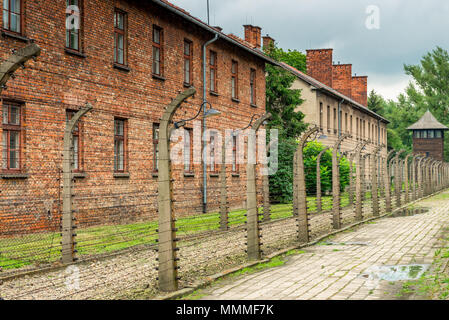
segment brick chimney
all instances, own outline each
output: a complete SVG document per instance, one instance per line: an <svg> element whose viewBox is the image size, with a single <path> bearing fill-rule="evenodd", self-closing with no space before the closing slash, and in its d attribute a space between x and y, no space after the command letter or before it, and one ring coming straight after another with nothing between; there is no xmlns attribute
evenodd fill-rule
<svg viewBox="0 0 449 320"><path fill-rule="evenodd" d="M332 82L332 88L347 96L347 97L351 97L352 87L352 64L339 64L337 65L333 65Z"/></svg>
<svg viewBox="0 0 449 320"><path fill-rule="evenodd" d="M248 25L244 25L245 39L248 43L250 43L253 47L257 49L261 49L261 28L257 26Z"/></svg>
<svg viewBox="0 0 449 320"><path fill-rule="evenodd" d="M330 87L332 87L333 64L332 61L333 49L314 49L312 50L307 50L307 74L312 77Z"/></svg>
<svg viewBox="0 0 449 320"><path fill-rule="evenodd" d="M263 49L266 50L266 48L270 48L271 45L274 45L275 40L268 35L267 35L263 37Z"/></svg>
<svg viewBox="0 0 449 320"><path fill-rule="evenodd" d="M355 76L353 77L352 78L352 99L361 104L365 106L367 106L367 76Z"/></svg>

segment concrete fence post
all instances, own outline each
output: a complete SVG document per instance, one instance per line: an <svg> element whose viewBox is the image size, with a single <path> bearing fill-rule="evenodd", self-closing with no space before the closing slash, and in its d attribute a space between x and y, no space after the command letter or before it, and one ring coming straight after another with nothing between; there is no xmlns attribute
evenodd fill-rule
<svg viewBox="0 0 449 320"><path fill-rule="evenodd" d="M321 176L321 165L320 167L322 157L326 152L326 151L330 149L331 148L327 147L324 149L318 154L316 162L316 201L317 213L321 213L322 211L322 201Z"/></svg>
<svg viewBox="0 0 449 320"><path fill-rule="evenodd" d="M425 158L419 158L417 168L418 181L417 188L417 199L422 198L424 195L424 189L423 182L424 184L423 173L423 163L425 160Z"/></svg>
<svg viewBox="0 0 449 320"><path fill-rule="evenodd" d="M378 186L380 197L380 198L384 198L384 193L383 174L383 156L379 154L378 157L378 169L377 173L378 177Z"/></svg>
<svg viewBox="0 0 449 320"><path fill-rule="evenodd" d="M425 158L422 163L422 192L421 198L425 196L427 192L427 180L426 175L426 164L428 160L428 158Z"/></svg>
<svg viewBox="0 0 449 320"><path fill-rule="evenodd" d="M429 194L429 171L431 170L429 170L431 159L432 158L427 158L427 159L424 163L424 196L430 195Z"/></svg>
<svg viewBox="0 0 449 320"><path fill-rule="evenodd" d="M357 221L361 221L363 219L362 210L362 204L363 200L362 195L363 189L362 182L363 184L362 177L362 169L363 171L362 162L362 157L361 152L368 142L369 141L365 141L360 143L357 147L355 152L356 154L355 158L356 160L356 194L355 213L355 217Z"/></svg>
<svg viewBox="0 0 449 320"><path fill-rule="evenodd" d="M354 187L355 189L354 180L354 161L355 153L352 153L349 157L349 164L350 168L349 173L349 190L348 194L349 198L349 203L350 207L352 207L354 203Z"/></svg>
<svg viewBox="0 0 449 320"><path fill-rule="evenodd" d="M436 166L438 162L437 160L434 160L432 164L431 165L431 176L429 185L430 189L430 193L432 194L436 191L435 184L436 186L436 181L435 174Z"/></svg>
<svg viewBox="0 0 449 320"><path fill-rule="evenodd" d="M94 108L88 103L78 111L75 114L66 124L64 133L63 148L62 179L63 183L62 198L63 201L62 206L62 219L61 223L62 237L62 264L68 264L75 261L75 242L74 240L76 236L75 230L76 226L73 214L73 179L73 166L74 162L73 147L73 136L72 132L82 116Z"/></svg>
<svg viewBox="0 0 449 320"><path fill-rule="evenodd" d="M263 218L264 222L267 222L271 220L271 208L270 199L269 182L269 178L268 174L262 176L262 181L263 187L262 185L263 197Z"/></svg>
<svg viewBox="0 0 449 320"><path fill-rule="evenodd" d="M427 174L428 176L427 167L429 159L425 159L427 160L423 161L423 197L427 195Z"/></svg>
<svg viewBox="0 0 449 320"><path fill-rule="evenodd" d="M411 172L412 188L412 201L415 201L417 198L417 193L416 195L417 189L417 161L416 161L418 156L416 155L415 154L412 158Z"/></svg>
<svg viewBox="0 0 449 320"><path fill-rule="evenodd" d="M296 193L295 193L297 197L296 202L297 207L296 208L297 212L294 212L294 215L297 216L298 228L298 241L301 243L306 243L310 240L309 227L309 219L307 209L307 201L304 166L303 150L310 136L319 131L319 127L315 127L306 131L301 138L298 146L296 151L294 167L295 165L297 169L296 172L297 176L296 177L297 180L295 186L297 189Z"/></svg>
<svg viewBox="0 0 449 320"><path fill-rule="evenodd" d="M247 256L250 261L256 260L260 260L261 256L260 244L260 236L259 217L257 197L256 172L257 161L255 156L254 158L256 163L250 163L248 160L247 169ZM250 151L257 154L255 139L256 140L257 133L263 122L270 118L272 114L269 113L265 114L254 123L252 127L254 133L253 137L249 136L248 139L248 159Z"/></svg>
<svg viewBox="0 0 449 320"><path fill-rule="evenodd" d="M386 213L391 212L392 208L391 203L391 189L390 172L390 168L388 159L395 151L396 150L391 150L387 155L384 160L384 180L385 188L384 186L385 191L385 195Z"/></svg>
<svg viewBox="0 0 449 320"><path fill-rule="evenodd" d="M371 178L372 180L372 187L371 192L372 198L373 216L379 216L379 210L378 179L378 166L377 164L378 154L383 147L384 146L377 146L375 149L371 158L371 162L372 174Z"/></svg>
<svg viewBox="0 0 449 320"><path fill-rule="evenodd" d="M435 165L434 166L434 173L432 185L433 187L433 192L436 192L438 189L438 171L439 161L436 161Z"/></svg>
<svg viewBox="0 0 449 320"><path fill-rule="evenodd" d="M0 65L0 94L5 88L6 90L6 85L10 78L15 76L14 74L20 67L25 67L25 63L31 59L36 59L41 53L41 49L36 43L32 43L24 47L17 50L13 49L12 54L2 61Z"/></svg>
<svg viewBox="0 0 449 320"><path fill-rule="evenodd" d="M396 154L395 159L395 188L396 202L396 206L398 209L401 205L401 194L402 190L401 171L401 164L400 155L405 152L405 150L401 150Z"/></svg>
<svg viewBox="0 0 449 320"><path fill-rule="evenodd" d="M340 146L342 142L346 139L350 137L350 135L345 133L341 136L333 146L332 155L332 182L333 204L333 229L341 229L341 218L340 197L340 169L339 171L340 166L338 152Z"/></svg>
<svg viewBox="0 0 449 320"><path fill-rule="evenodd" d="M366 198L367 185L366 182L366 159L368 155L369 154L365 154L361 156L361 195L362 205Z"/></svg>
<svg viewBox="0 0 449 320"><path fill-rule="evenodd" d="M228 230L228 222L229 206L227 198L227 193L226 158L226 146L228 145L225 136L222 146L222 161L220 171L220 230Z"/></svg>
<svg viewBox="0 0 449 320"><path fill-rule="evenodd" d="M422 197L426 196L427 192L427 166L428 158L425 158L422 163Z"/></svg>
<svg viewBox="0 0 449 320"><path fill-rule="evenodd" d="M410 195L409 174L409 167L408 162L410 157L413 157L413 154L408 154L405 159L404 162L404 175L405 193L405 203L409 203L410 199Z"/></svg>
<svg viewBox="0 0 449 320"><path fill-rule="evenodd" d="M159 140L158 149L159 147L158 172L158 213L159 217L158 224L158 260L159 264L158 271L158 275L159 287L161 291L176 291L178 288L176 249L176 236L175 221L173 205L173 189L172 172L170 156L170 134L175 127L170 127L174 114L185 100L196 93L195 88L190 88L177 96L166 108L160 120Z"/></svg>

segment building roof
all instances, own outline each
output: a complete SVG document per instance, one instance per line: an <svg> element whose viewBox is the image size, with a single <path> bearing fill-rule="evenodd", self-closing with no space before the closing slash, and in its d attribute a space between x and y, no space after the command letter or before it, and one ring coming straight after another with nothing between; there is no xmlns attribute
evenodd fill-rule
<svg viewBox="0 0 449 320"><path fill-rule="evenodd" d="M274 65L278 65L278 63L266 55L265 55L263 51L259 49L257 49L249 43L244 40L239 38L234 35L228 35L224 33L220 30L216 28L211 26L199 19L191 15L190 13L166 0L150 0L153 2L161 6L175 14L183 18L205 30L206 30L215 35L218 35L220 39L230 43L237 46L246 51L260 58L266 62Z"/></svg>
<svg viewBox="0 0 449 320"><path fill-rule="evenodd" d="M373 117L388 124L391 122L376 113L372 111L363 105L355 101L351 98L330 87L311 77L291 66L281 61L280 66L289 71L302 80L308 83L316 88L316 89L321 90L328 94L332 95L343 100L343 99L347 102L351 104L357 109L363 112L368 114Z"/></svg>
<svg viewBox="0 0 449 320"><path fill-rule="evenodd" d="M433 129L449 130L449 128L438 121L428 109L424 114L416 123L412 125L407 128L409 130Z"/></svg>

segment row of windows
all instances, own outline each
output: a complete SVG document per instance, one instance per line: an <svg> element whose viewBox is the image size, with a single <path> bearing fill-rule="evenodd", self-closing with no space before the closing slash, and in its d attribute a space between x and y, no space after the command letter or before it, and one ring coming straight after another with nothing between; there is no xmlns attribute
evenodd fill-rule
<svg viewBox="0 0 449 320"><path fill-rule="evenodd" d="M119 65L127 66L127 48L128 20L127 13L119 9L115 9L114 14L114 62ZM66 28L66 46L67 48L81 53L82 15L82 0L66 0L66 19L70 20L74 16L79 17L78 23L72 23L68 25L72 28ZM22 31L22 12L23 0L4 0L3 19L3 28L10 31L20 34ZM162 78L164 77L164 33L161 27L153 25L152 38L152 75ZM193 83L193 42L185 38L183 47L184 53L184 84L190 87ZM209 64L210 78L209 89L211 93L218 93L217 62L217 53L210 50L209 57ZM231 67L231 98L235 100L239 100L238 93L238 82L239 74L237 61L232 60ZM251 105L256 106L256 69L250 69L249 98Z"/></svg>
<svg viewBox="0 0 449 320"><path fill-rule="evenodd" d="M358 117L355 117L355 124L356 128L355 133L356 139L363 139L367 138L377 143L379 142L378 130L378 126L369 122L366 128L366 120L362 119ZM349 115L345 111L344 118L341 109L340 112L340 118L342 122L341 127L342 131L350 134L354 134L353 125L353 115ZM334 133L337 133L338 127L337 123L338 119L337 114L337 108L333 108L333 116L331 116L331 107L327 105L327 113L326 117L327 121L326 125L329 132L331 131L331 122L332 120ZM323 116L324 116L323 103L320 102L319 117L319 125L322 129L324 125ZM385 139L386 139L385 129L381 127L380 134L380 142L386 143Z"/></svg>
<svg viewBox="0 0 449 320"><path fill-rule="evenodd" d="M127 14L116 8L115 17L115 41L114 62L123 65L127 65L127 60L125 44L127 43ZM160 27L153 24L152 41L152 59L153 57L152 71L153 75L160 77L164 77L164 30ZM194 55L193 48L193 42L185 38L183 46L183 53L184 59L183 68L184 86L190 86L193 84L193 59ZM218 94L218 62L217 51L209 50L209 89L212 94ZM231 85L231 98L235 100L239 100L238 91L239 73L238 62L232 59L231 64L231 75L230 79ZM251 105L256 105L256 70L251 68L250 71L250 80L249 84L250 92L249 97Z"/></svg>
<svg viewBox="0 0 449 320"><path fill-rule="evenodd" d="M82 0L66 0L66 48L81 53L82 42L81 44L83 23L82 22ZM126 67L128 62L127 52L128 38L128 15L125 11L118 9L114 9L114 63ZM164 30L157 25L153 25L152 30L152 75L164 80ZM22 34L22 12L23 0L4 0L3 17L3 28L12 32ZM183 71L184 85L188 87L193 84L193 42L185 38L183 46L184 56ZM212 94L218 94L218 66L217 53L211 50L209 53L209 89ZM239 83L239 70L237 61L233 60L231 62L230 78L231 96L233 100L238 101ZM249 96L250 104L256 106L256 69L249 69Z"/></svg>
<svg viewBox="0 0 449 320"><path fill-rule="evenodd" d="M429 139L440 138L444 137L444 131L442 130L416 130L414 131L413 132L413 136L414 138Z"/></svg>
<svg viewBox="0 0 449 320"><path fill-rule="evenodd" d="M23 124L21 106L18 104L5 102L2 109L2 170L8 172L20 172L21 168L21 154L22 144L21 140ZM114 118L114 172L119 173L124 173L129 171L128 162L128 120L123 118ZM82 135L82 122L79 122L72 132L73 164L73 168L75 172L83 172ZM190 127L184 130L184 169L185 173L193 173L193 131ZM159 132L159 124L153 123L153 168L154 172L158 172L158 154ZM211 173L218 173L218 168L215 157L216 149L215 145L216 136L212 134L210 138L209 149L210 154L209 169ZM237 137L233 137L232 144L232 172L238 172L239 168L237 162ZM67 110L66 115L66 121L70 120L77 111Z"/></svg>

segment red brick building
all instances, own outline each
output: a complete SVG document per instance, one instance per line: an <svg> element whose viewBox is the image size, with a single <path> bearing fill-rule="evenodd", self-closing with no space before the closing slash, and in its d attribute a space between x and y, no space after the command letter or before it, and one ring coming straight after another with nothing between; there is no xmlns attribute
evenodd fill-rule
<svg viewBox="0 0 449 320"><path fill-rule="evenodd" d="M361 141L370 141L365 147L366 153L371 153L381 145L388 146L387 127L389 121L371 110L367 106L367 76L357 76L352 74L352 64L333 64L333 49L314 49L306 51L307 74L300 71L284 63L280 64L296 78L291 88L301 90L301 95L304 102L295 109L305 115L304 122L320 127L327 138L318 141L329 147L333 147L341 135L345 133L351 136L341 143L341 151L353 151ZM367 182L372 170L369 155L366 164L366 169ZM385 157L388 149L382 148L379 154ZM270 39L263 39L269 44Z"/></svg>
<svg viewBox="0 0 449 320"><path fill-rule="evenodd" d="M157 136L158 122L167 104L186 88L194 86L198 92L185 103L175 116L174 121L193 117L203 102L202 50L204 43L217 37L206 49L206 100L222 114L207 121L207 126L221 131L245 127L253 115L265 113L265 63L273 63L260 50L260 27L245 26L245 41L209 26L166 1L79 0L55 1L33 0L1 0L3 11L0 44L1 59L6 59L14 48L20 48L33 41L42 48L40 58L27 63L26 69L17 71L2 93L2 125L0 129L0 139L3 152L0 176L0 230L17 231L21 224L26 231L58 226L61 207L61 178L63 137L66 120L89 101L94 109L84 116L74 134L75 197L74 206L80 224L99 224L115 222L147 220L157 215ZM174 169L176 210L178 215L202 212L203 168L189 157L188 163ZM246 185L245 166L227 165L230 207L244 206ZM219 202L218 166L208 167L207 180L208 210L216 210ZM193 141L191 134L193 123L188 123L190 154L201 145L201 141ZM66 20L73 24L78 13L80 18L79 28L66 29Z"/></svg>

